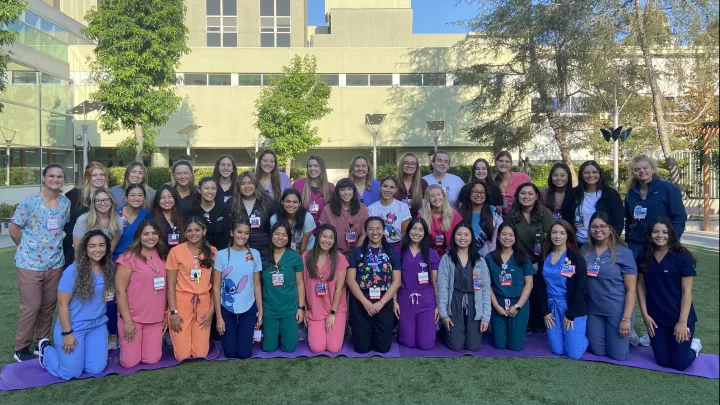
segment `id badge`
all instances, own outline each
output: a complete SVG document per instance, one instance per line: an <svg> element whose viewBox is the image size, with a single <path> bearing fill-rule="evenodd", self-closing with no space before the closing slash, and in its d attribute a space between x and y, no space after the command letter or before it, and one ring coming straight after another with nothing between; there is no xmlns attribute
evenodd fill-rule
<svg viewBox="0 0 720 405"><path fill-rule="evenodd" d="M173 246L177 245L178 244L180 239L180 235L177 233L172 233L168 235L168 245Z"/></svg>
<svg viewBox="0 0 720 405"><path fill-rule="evenodd" d="M587 266L587 276L592 277L598 277L599 269L600 271L600 266L596 264L592 264Z"/></svg>
<svg viewBox="0 0 720 405"><path fill-rule="evenodd" d="M291 250L295 251L299 250L296 248L298 248L297 243L293 241L292 243L291 241L290 248Z"/></svg>
<svg viewBox="0 0 720 405"><path fill-rule="evenodd" d="M190 274L190 280L199 282L201 278L202 274L202 270L200 269L191 269Z"/></svg>
<svg viewBox="0 0 720 405"><path fill-rule="evenodd" d="M311 204L309 204L309 209L307 210L311 213L318 213L319 211L319 204L315 203Z"/></svg>
<svg viewBox="0 0 720 405"><path fill-rule="evenodd" d="M562 276L570 278L571 277L575 274L575 266L566 264L564 265L563 265L561 270L560 273Z"/></svg>
<svg viewBox="0 0 720 405"><path fill-rule="evenodd" d="M556 221L557 220L561 219L561 217L560 213L556 211L556 212L553 213L553 217Z"/></svg>
<svg viewBox="0 0 720 405"><path fill-rule="evenodd" d="M157 291L159 290L163 290L165 286L165 278L163 277L155 277L153 280L154 289Z"/></svg>
<svg viewBox="0 0 720 405"><path fill-rule="evenodd" d="M256 344L257 343L261 342L262 338L262 332L260 329L256 328L254 330L253 336L253 340Z"/></svg>
<svg viewBox="0 0 720 405"><path fill-rule="evenodd" d="M443 246L444 244L444 235L442 234L440 234L436 236L436 243L435 241L436 246Z"/></svg>
<svg viewBox="0 0 720 405"><path fill-rule="evenodd" d="M280 273L273 273L272 276L272 285L275 286L283 286L284 284L284 274Z"/></svg>
<svg viewBox="0 0 720 405"><path fill-rule="evenodd" d="M499 276L500 285L503 286L512 286L512 275L509 273L501 273Z"/></svg>
<svg viewBox="0 0 720 405"><path fill-rule="evenodd" d="M402 202L406 204L409 208L411 205L411 199L407 198L405 199L403 199Z"/></svg>
<svg viewBox="0 0 720 405"><path fill-rule="evenodd" d="M427 271L423 271L423 272L418 273L418 283L422 285L430 283L429 282L429 275Z"/></svg>
<svg viewBox="0 0 720 405"><path fill-rule="evenodd" d="M369 296L370 300L379 300L381 297L381 292L380 288L370 288L369 291Z"/></svg>
<svg viewBox="0 0 720 405"><path fill-rule="evenodd" d="M541 246L539 242L536 242L533 247L533 251L534 255L539 256L541 252Z"/></svg>
<svg viewBox="0 0 720 405"><path fill-rule="evenodd" d="M260 217L253 215L249 218L249 221L252 229L253 228L260 228L261 224L261 222Z"/></svg>
<svg viewBox="0 0 720 405"><path fill-rule="evenodd" d="M351 243L355 243L357 239L356 236L356 232L352 231L348 232L346 232L346 242Z"/></svg>
<svg viewBox="0 0 720 405"><path fill-rule="evenodd" d="M507 208L508 206L508 201L507 199L503 199L503 208Z"/></svg>
<svg viewBox="0 0 720 405"><path fill-rule="evenodd" d="M316 295L319 296L323 296L327 295L327 285L323 283L317 283L316 286Z"/></svg>
<svg viewBox="0 0 720 405"><path fill-rule="evenodd" d="M47 229L51 231L58 230L59 228L59 220L56 218L49 218L48 220L47 218L46 225Z"/></svg>
<svg viewBox="0 0 720 405"><path fill-rule="evenodd" d="M104 298L106 302L110 302L114 300L115 296L115 295L113 291L109 291L104 294Z"/></svg>
<svg viewBox="0 0 720 405"><path fill-rule="evenodd" d="M579 229L585 228L584 227L584 216L582 215L576 215L575 218L575 227Z"/></svg>
<svg viewBox="0 0 720 405"><path fill-rule="evenodd" d="M477 271L473 271L473 290L478 291L482 290L482 279Z"/></svg>
<svg viewBox="0 0 720 405"><path fill-rule="evenodd" d="M635 220L642 220L646 218L647 214L647 208L646 208L639 206L635 206L633 216Z"/></svg>

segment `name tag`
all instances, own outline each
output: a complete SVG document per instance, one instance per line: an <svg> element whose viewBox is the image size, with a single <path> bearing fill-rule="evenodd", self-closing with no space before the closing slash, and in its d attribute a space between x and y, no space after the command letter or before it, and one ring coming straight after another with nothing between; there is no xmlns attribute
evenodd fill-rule
<svg viewBox="0 0 720 405"><path fill-rule="evenodd" d="M191 269L190 274L190 280L193 281L199 282L201 278L202 274L202 270L200 269Z"/></svg>
<svg viewBox="0 0 720 405"><path fill-rule="evenodd" d="M275 286L283 286L284 284L284 274L280 273L273 273L272 276L272 285Z"/></svg>
<svg viewBox="0 0 720 405"><path fill-rule="evenodd" d="M407 198L408 199L403 199L402 202L406 204L409 208L411 205L411 199Z"/></svg>
<svg viewBox="0 0 720 405"><path fill-rule="evenodd" d="M584 228L584 216L581 214L575 216L575 224L576 228L580 229Z"/></svg>
<svg viewBox="0 0 720 405"><path fill-rule="evenodd" d="M598 277L599 269L600 271L600 266L596 264L592 264L587 266L587 275L590 277Z"/></svg>
<svg viewBox="0 0 720 405"><path fill-rule="evenodd" d="M418 283L422 285L424 284L428 284L429 282L429 275L427 271L423 271L423 272L418 273Z"/></svg>
<svg viewBox="0 0 720 405"><path fill-rule="evenodd" d="M444 244L444 235L440 234L436 236L436 246L443 246Z"/></svg>
<svg viewBox="0 0 720 405"><path fill-rule="evenodd" d="M262 336L262 332L261 330L256 328L257 329L254 329L253 337L253 341L256 343L257 343L261 342Z"/></svg>
<svg viewBox="0 0 720 405"><path fill-rule="evenodd" d="M155 277L153 280L154 289L157 291L157 290L161 290L164 289L165 285L165 278L163 277Z"/></svg>
<svg viewBox="0 0 720 405"><path fill-rule="evenodd" d="M561 217L560 213L556 212L553 213L553 217L556 221L557 220L561 219Z"/></svg>
<svg viewBox="0 0 720 405"><path fill-rule="evenodd" d="M567 277L572 277L575 273L575 266L573 265L567 265L567 264L562 266L562 268L560 272L561 275Z"/></svg>
<svg viewBox="0 0 720 405"><path fill-rule="evenodd" d="M503 286L511 286L512 284L512 275L509 273L501 273L499 276L500 285Z"/></svg>
<svg viewBox="0 0 720 405"><path fill-rule="evenodd" d="M446 196L449 196L450 191L450 187L448 186L445 187L445 192Z"/></svg>
<svg viewBox="0 0 720 405"><path fill-rule="evenodd" d="M503 208L507 208L508 206L508 201L507 199L503 199Z"/></svg>
<svg viewBox="0 0 720 405"><path fill-rule="evenodd" d="M179 243L180 239L180 235L177 233L172 233L168 235L168 244L171 246L177 245Z"/></svg>
<svg viewBox="0 0 720 405"><path fill-rule="evenodd" d="M323 283L317 283L316 286L316 295L319 296L323 296L327 295L327 285Z"/></svg>
<svg viewBox="0 0 720 405"><path fill-rule="evenodd" d="M534 255L539 256L541 252L541 246L539 242L536 242L533 247L533 251Z"/></svg>
<svg viewBox="0 0 720 405"><path fill-rule="evenodd" d="M46 228L51 231L58 230L59 228L59 220L56 218L48 218L46 222Z"/></svg>
<svg viewBox="0 0 720 405"><path fill-rule="evenodd" d="M261 224L261 222L260 217L253 215L249 218L249 221L252 229L253 228L260 228Z"/></svg>
<svg viewBox="0 0 720 405"><path fill-rule="evenodd" d="M298 246L296 242L291 242L290 247L291 250L296 251L298 250Z"/></svg>
<svg viewBox="0 0 720 405"><path fill-rule="evenodd" d="M309 204L309 209L307 210L311 213L318 213L319 211L319 204L315 203L311 204Z"/></svg>
<svg viewBox="0 0 720 405"><path fill-rule="evenodd" d="M473 271L473 290L478 291L482 289L482 279L477 271Z"/></svg>
<svg viewBox="0 0 720 405"><path fill-rule="evenodd" d="M369 291L369 298L372 300L379 300L381 297L381 292L380 288L370 288Z"/></svg>
<svg viewBox="0 0 720 405"><path fill-rule="evenodd" d="M114 292L113 291L109 291L104 294L104 298L106 302L110 302L114 300L115 296Z"/></svg>
<svg viewBox="0 0 720 405"><path fill-rule="evenodd" d="M356 236L356 232L352 231L350 232L346 232L346 242L351 243L355 243L357 239Z"/></svg>
<svg viewBox="0 0 720 405"><path fill-rule="evenodd" d="M646 218L647 214L647 208L642 207L637 205L634 209L633 217L637 220L642 220Z"/></svg>

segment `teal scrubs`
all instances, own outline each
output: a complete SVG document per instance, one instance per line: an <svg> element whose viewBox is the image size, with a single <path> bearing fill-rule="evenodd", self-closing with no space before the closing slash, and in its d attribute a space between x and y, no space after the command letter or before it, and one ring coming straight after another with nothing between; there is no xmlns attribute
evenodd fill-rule
<svg viewBox="0 0 720 405"><path fill-rule="evenodd" d="M263 262L262 280L263 300L263 333L262 346L264 351L269 352L275 351L280 343L281 349L286 352L295 352L297 343L297 325L295 316L298 308L298 294L295 273L303 273L303 263L300 254L287 248L276 266L269 263L269 259Z"/></svg>

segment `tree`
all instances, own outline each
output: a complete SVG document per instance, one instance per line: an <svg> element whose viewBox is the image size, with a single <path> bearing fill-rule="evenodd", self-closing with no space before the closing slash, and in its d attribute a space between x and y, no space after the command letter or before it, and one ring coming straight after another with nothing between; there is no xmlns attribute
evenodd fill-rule
<svg viewBox="0 0 720 405"><path fill-rule="evenodd" d="M552 130L563 160L573 169L571 152L579 140L569 138L584 125L582 120L564 113L574 98L589 88L595 72L617 52L615 37L617 27L612 1L598 0L555 2L532 0L465 0L480 5L480 12L476 17L464 22L470 32L480 32L460 42L460 47L476 54L482 61L466 68L459 69L454 72L462 85L473 87L478 92L468 107L481 124L464 130L470 138L482 143L491 143L495 149L520 147L532 138L534 130L547 124ZM541 124L530 126L530 122Z"/></svg>
<svg viewBox="0 0 720 405"><path fill-rule="evenodd" d="M135 143L135 159L141 162L146 140L150 143L158 132L155 128L166 124L170 115L177 110L182 100L175 92L173 87L178 81L175 74L182 56L191 52L187 45L188 31L184 22L186 8L183 0L104 0L87 13L88 28L84 30L85 34L97 44L90 65L92 78L99 88L91 94L91 99L108 103L100 119L102 131L113 132L123 129L133 131L135 136L124 142Z"/></svg>
<svg viewBox="0 0 720 405"><path fill-rule="evenodd" d="M0 93L4 92L6 88L6 83L5 74L10 58L10 52L5 53L1 47L7 47L11 45L17 37L18 33L7 28L17 20L22 12L26 7L26 0L3 0L0 4ZM0 113L2 113L4 105L0 102Z"/></svg>
<svg viewBox="0 0 720 405"><path fill-rule="evenodd" d="M328 104L331 93L331 87L316 74L316 60L314 56L308 56L302 57L295 55L287 66L283 67L281 75L276 78L271 78L269 86L263 87L255 104L256 110L254 114L256 118L254 126L260 131L260 135L269 141L269 146L276 152L279 162L287 162L286 169L289 175L291 159L300 154L304 153L311 147L321 144L321 138L317 135L318 129L311 122L321 119L332 111Z"/></svg>

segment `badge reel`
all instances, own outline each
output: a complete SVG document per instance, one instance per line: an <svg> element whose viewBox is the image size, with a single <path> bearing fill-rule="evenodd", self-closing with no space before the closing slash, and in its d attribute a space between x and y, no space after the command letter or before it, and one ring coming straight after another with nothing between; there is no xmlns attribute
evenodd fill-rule
<svg viewBox="0 0 720 405"><path fill-rule="evenodd" d="M579 214L575 216L575 224L576 228L580 229L584 228L584 216L581 214Z"/></svg>
<svg viewBox="0 0 720 405"><path fill-rule="evenodd" d="M539 256L541 252L541 248L540 239L541 234L537 233L535 235L536 237L536 241L533 247L533 251L534 255Z"/></svg>

